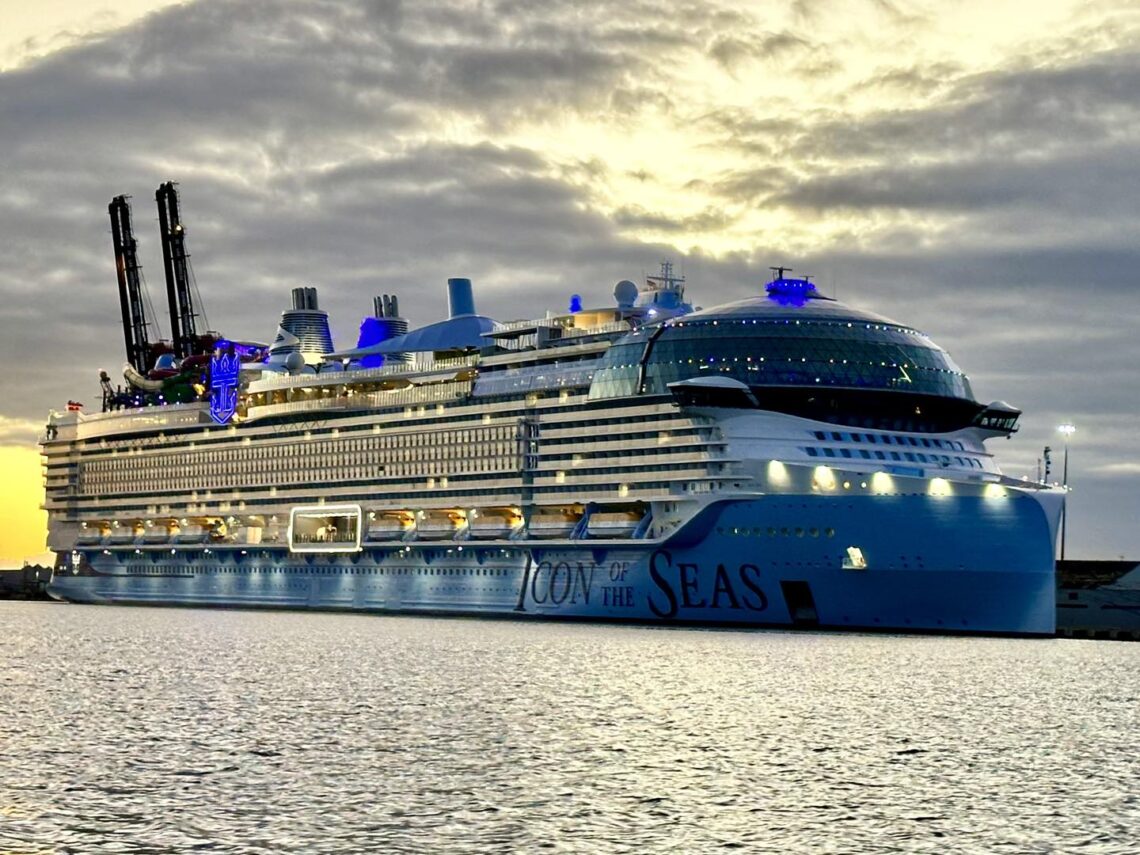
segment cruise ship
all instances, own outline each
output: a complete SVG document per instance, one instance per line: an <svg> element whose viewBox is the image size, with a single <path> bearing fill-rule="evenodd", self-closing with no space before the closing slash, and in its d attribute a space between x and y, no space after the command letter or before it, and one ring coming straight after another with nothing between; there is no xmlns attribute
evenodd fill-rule
<svg viewBox="0 0 1140 855"><path fill-rule="evenodd" d="M411 329L393 296L376 297L355 346L336 348L314 288L297 288L268 346L197 332L173 187L159 198L174 344L147 370L156 348L147 337L127 202L117 196L111 211L128 359L121 388L103 374L103 411L52 413L43 439L50 546L57 558L49 593L72 602L306 609L652 623L1053 636L1055 628L1054 542L1065 495L1060 488L1004 476L984 443L1016 432L1020 411L1006 403L977 403L966 376L943 348L909 325L842 304L784 268L747 286L748 296L714 308L694 309L669 263L641 285L623 279L609 295L531 320L502 323L477 313L470 279L449 279L447 318Z"/></svg>

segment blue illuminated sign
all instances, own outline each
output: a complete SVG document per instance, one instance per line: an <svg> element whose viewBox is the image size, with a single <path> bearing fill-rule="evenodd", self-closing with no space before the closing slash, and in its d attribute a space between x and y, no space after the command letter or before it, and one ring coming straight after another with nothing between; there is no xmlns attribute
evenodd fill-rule
<svg viewBox="0 0 1140 855"><path fill-rule="evenodd" d="M569 313L576 313L582 311L583 305L581 296L577 294L574 294L570 296Z"/></svg>
<svg viewBox="0 0 1140 855"><path fill-rule="evenodd" d="M210 362L210 415L217 424L227 424L233 417L236 412L240 369L240 359L228 342L219 342L219 346Z"/></svg>

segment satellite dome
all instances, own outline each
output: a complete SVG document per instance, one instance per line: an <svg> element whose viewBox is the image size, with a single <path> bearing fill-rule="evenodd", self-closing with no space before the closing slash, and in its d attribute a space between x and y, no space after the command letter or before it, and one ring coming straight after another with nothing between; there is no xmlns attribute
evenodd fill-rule
<svg viewBox="0 0 1140 855"><path fill-rule="evenodd" d="M614 296L620 308L632 308L638 296L639 290L636 284L629 280L621 280L616 285L614 291Z"/></svg>
<svg viewBox="0 0 1140 855"><path fill-rule="evenodd" d="M285 360L285 366L291 374L298 374L305 365L305 360L303 355L299 351L295 351L288 354Z"/></svg>

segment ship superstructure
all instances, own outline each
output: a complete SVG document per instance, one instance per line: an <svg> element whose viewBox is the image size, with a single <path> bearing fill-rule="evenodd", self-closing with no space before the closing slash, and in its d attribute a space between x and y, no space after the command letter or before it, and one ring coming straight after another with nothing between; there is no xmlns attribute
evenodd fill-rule
<svg viewBox="0 0 1140 855"><path fill-rule="evenodd" d="M199 401L53 416L44 443L51 548L59 553L52 593L71 600L332 608L387 611L1052 635L1054 616L1053 545L1062 492L1002 476L983 442L1015 431L1019 412L1008 404L977 404L964 374L941 348L912 328L825 298L808 281L779 276L750 298L697 312L685 301L683 280L666 267L644 287L619 282L611 305L552 313L538 320L500 323L476 313L470 280L449 280L449 318L409 331L393 299L377 299L376 320L355 348L336 351L321 331L279 336L268 354L241 355L221 341ZM286 316L319 321L315 292L301 291ZM219 405L232 392L232 415Z"/></svg>

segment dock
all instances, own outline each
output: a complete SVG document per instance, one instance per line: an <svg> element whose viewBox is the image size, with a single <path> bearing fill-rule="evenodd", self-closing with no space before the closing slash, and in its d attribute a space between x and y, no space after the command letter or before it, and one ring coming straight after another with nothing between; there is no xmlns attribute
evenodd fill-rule
<svg viewBox="0 0 1140 855"><path fill-rule="evenodd" d="M27 600L50 600L46 590L52 574L52 568L40 565L27 564L20 568L8 569L0 569L0 599Z"/></svg>
<svg viewBox="0 0 1140 855"><path fill-rule="evenodd" d="M1126 560L1112 561L1066 560L1057 562L1057 635L1061 637L1095 639L1140 641L1140 562Z"/></svg>

